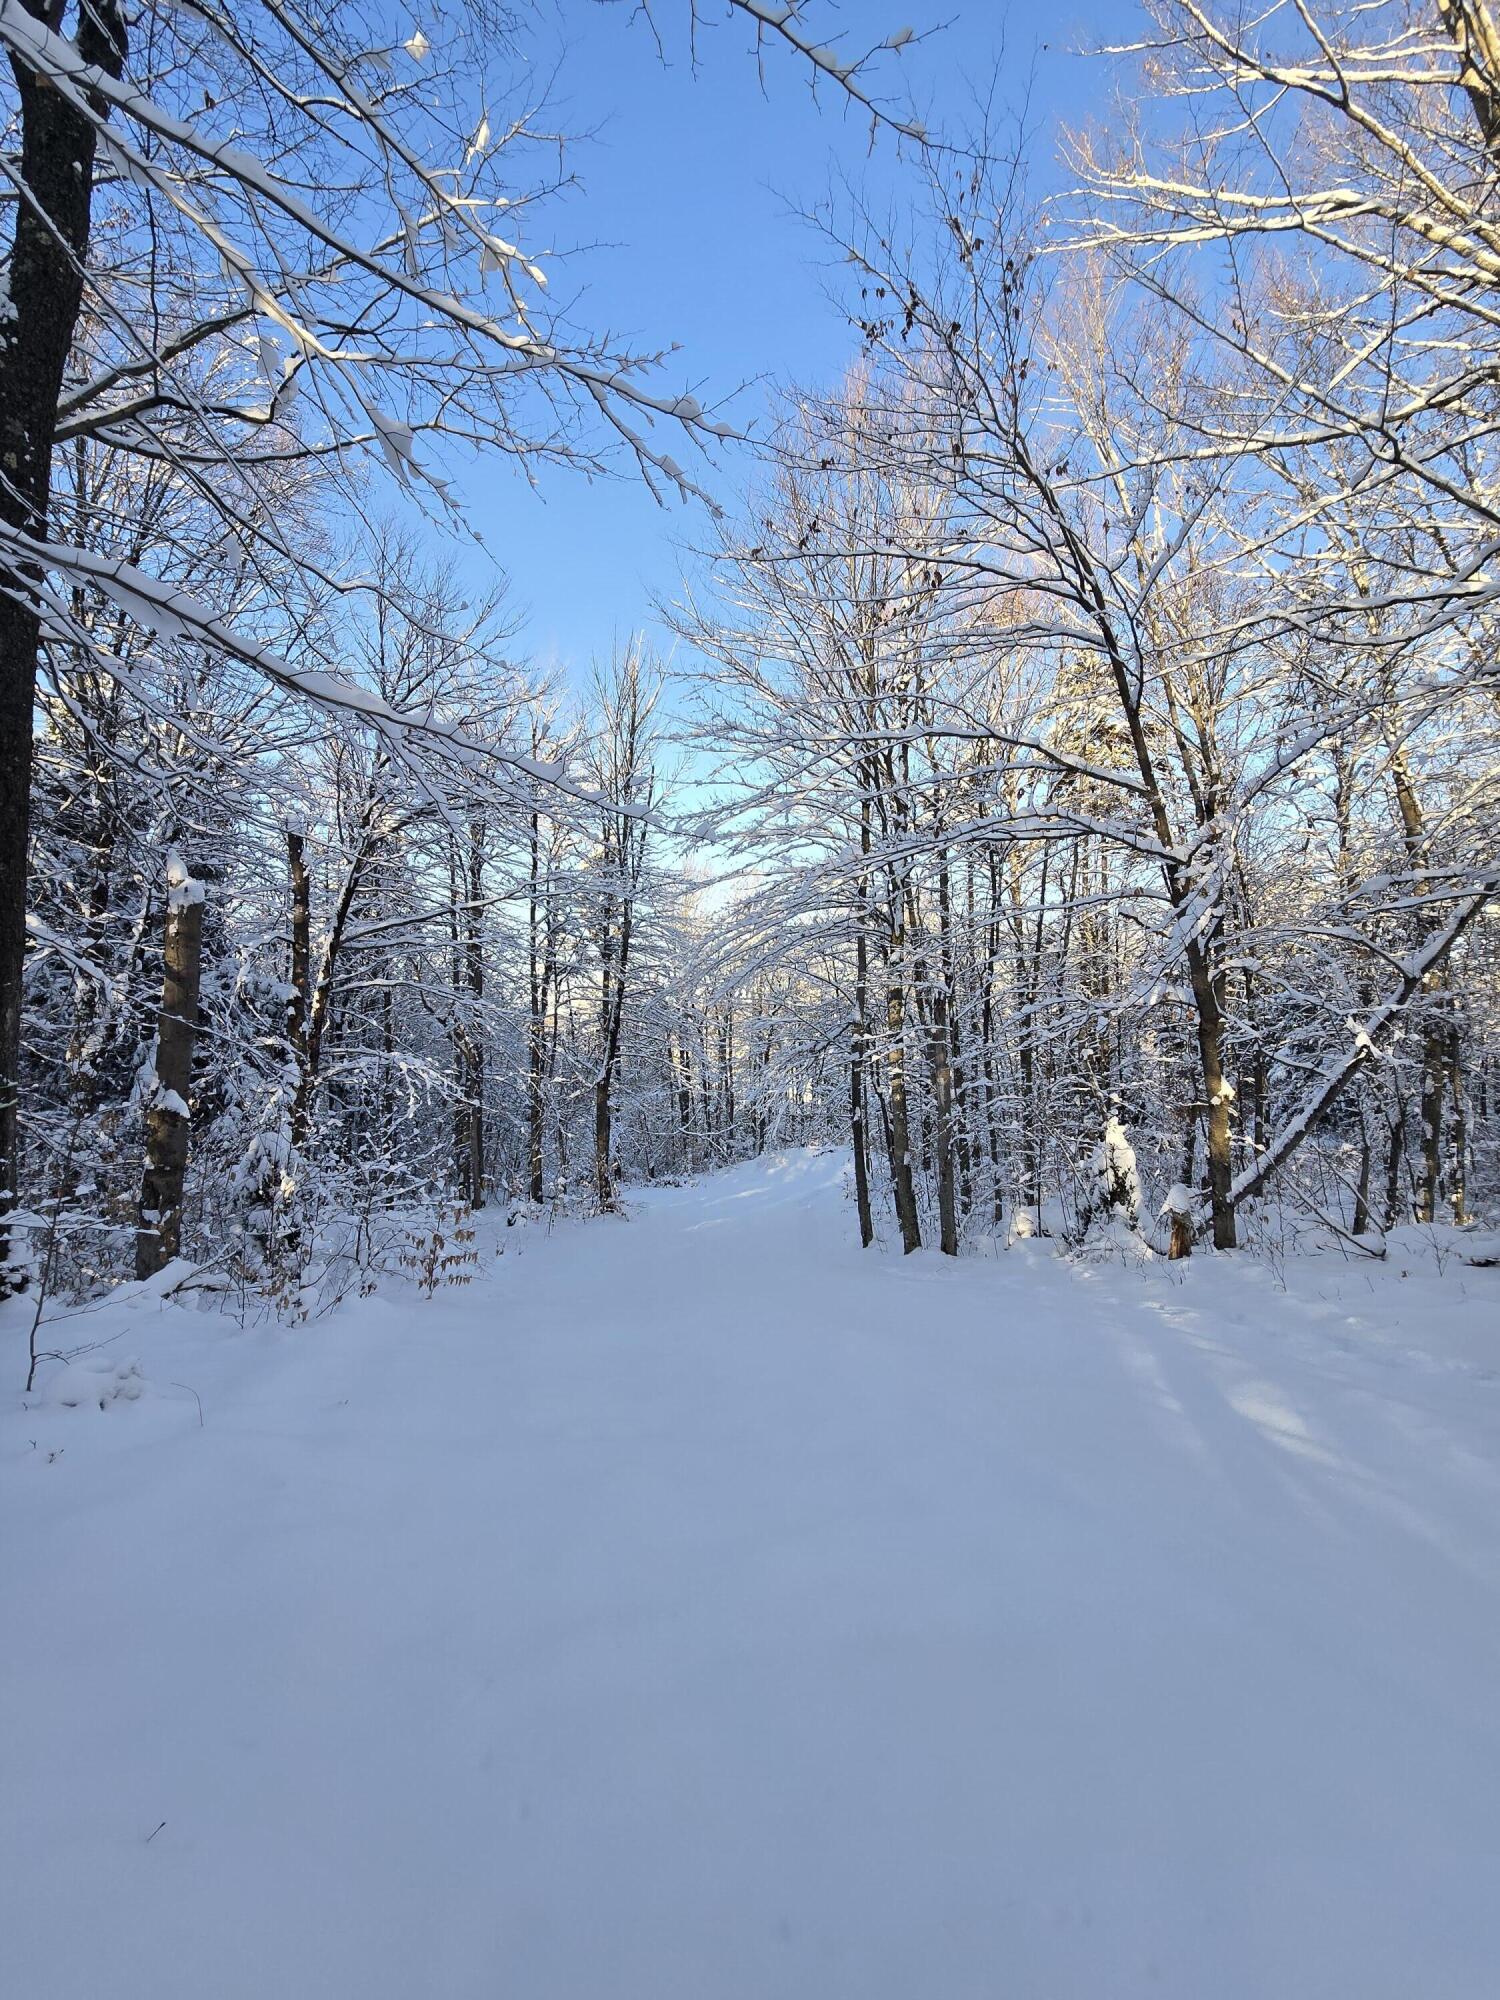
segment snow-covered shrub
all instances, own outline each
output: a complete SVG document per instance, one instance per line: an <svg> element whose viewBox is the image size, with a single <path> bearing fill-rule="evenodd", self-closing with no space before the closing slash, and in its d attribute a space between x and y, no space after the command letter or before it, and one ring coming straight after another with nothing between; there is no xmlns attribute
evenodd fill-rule
<svg viewBox="0 0 1500 2000"><path fill-rule="evenodd" d="M1117 1116L1112 1115L1107 1122L1103 1137L1091 1159L1092 1181L1089 1206L1091 1215L1122 1223L1132 1230L1138 1226L1142 1195L1135 1153L1124 1128Z"/></svg>
<svg viewBox="0 0 1500 2000"><path fill-rule="evenodd" d="M1085 1247L1127 1246L1135 1250L1143 1246L1138 1233L1142 1193L1134 1149L1118 1116L1112 1114L1089 1161L1089 1173L1079 1217L1081 1238Z"/></svg>

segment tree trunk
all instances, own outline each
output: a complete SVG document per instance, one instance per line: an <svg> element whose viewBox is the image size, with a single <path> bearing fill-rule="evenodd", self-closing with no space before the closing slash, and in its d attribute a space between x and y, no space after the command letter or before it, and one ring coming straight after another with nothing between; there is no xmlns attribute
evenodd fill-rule
<svg viewBox="0 0 1500 2000"><path fill-rule="evenodd" d="M933 1144L937 1175L939 1218L939 1248L944 1255L958 1256L958 1244L953 1117L953 1074L946 997L937 986L930 991L926 1038L934 1111Z"/></svg>
<svg viewBox="0 0 1500 2000"><path fill-rule="evenodd" d="M850 1111L859 1231L862 1247L869 1248L874 1240L869 1174L869 1148L865 1073L868 1045L868 948L864 925L865 886L861 880L859 927L856 934L856 976L853 1033L849 1067Z"/></svg>
<svg viewBox="0 0 1500 2000"><path fill-rule="evenodd" d="M1387 1152L1385 1198L1385 1224L1387 1229L1395 1228L1403 1219L1404 1209L1401 1193L1401 1176L1405 1155L1406 1121L1405 1103L1398 1096L1390 1128Z"/></svg>
<svg viewBox="0 0 1500 2000"><path fill-rule="evenodd" d="M1423 1082L1420 1110L1421 1123L1422 1175L1418 1194L1417 1221L1430 1224L1436 1219L1441 1181L1443 1126L1443 1109L1447 1071L1443 1033L1438 1026L1429 1026L1424 1037Z"/></svg>
<svg viewBox="0 0 1500 2000"><path fill-rule="evenodd" d="M702 1118L708 1157L713 1160L717 1152L715 1144L716 1130L713 1098L711 1088L711 1068L708 1051L709 1032L706 1017L701 1030L698 1063L698 1090L700 1114Z"/></svg>
<svg viewBox="0 0 1500 2000"><path fill-rule="evenodd" d="M602 1071L594 1086L594 1143L596 1190L600 1210L607 1212L615 1207L614 1183L610 1159L612 1124L610 1077L607 1069Z"/></svg>
<svg viewBox="0 0 1500 2000"><path fill-rule="evenodd" d="M291 1113L291 1137L294 1151L303 1152L311 1130L313 1103L333 1001L336 972L345 932L378 842L373 829L374 803L367 808L361 837L339 893L332 922L320 953L318 970L309 999L304 1005L299 1055L299 1076ZM289 835L289 857L296 841L293 900L293 964L302 963L304 981L311 976L310 887L304 867L299 881L296 869L301 863L301 836Z"/></svg>
<svg viewBox="0 0 1500 2000"><path fill-rule="evenodd" d="M1372 1150L1366 1114L1362 1105L1360 1111L1360 1164L1356 1188L1351 1234L1357 1237L1367 1233L1371 1219L1369 1199L1372 1164Z"/></svg>
<svg viewBox="0 0 1500 2000"><path fill-rule="evenodd" d="M1003 1223L1002 1159L998 1123L1000 1112L998 1080L994 1059L995 1033L994 984L1001 942L999 858L995 848L988 849L986 859L989 890L989 907L985 930L986 950L980 1002L978 1037L981 1054L982 1109L991 1181L990 1195L991 1221L997 1230Z"/></svg>
<svg viewBox="0 0 1500 2000"><path fill-rule="evenodd" d="M691 1060L685 1036L681 1036L672 1058L683 1172L691 1172L693 1166L692 1127L693 1112L692 1105Z"/></svg>
<svg viewBox="0 0 1500 2000"><path fill-rule="evenodd" d="M1461 1228L1467 1221L1467 1178L1468 1122L1462 1063L1462 1038L1459 1024L1454 1019L1446 1035L1448 1103L1450 1107L1447 1140L1448 1173L1447 1192L1451 1221Z"/></svg>
<svg viewBox="0 0 1500 2000"><path fill-rule="evenodd" d="M1035 1212L1039 1231L1041 1226L1040 1203L1041 1169L1041 1124L1039 1115L1035 1049L1033 1044L1030 1018L1022 1027L1019 1053L1021 1152L1020 1194L1022 1207Z"/></svg>
<svg viewBox="0 0 1500 2000"><path fill-rule="evenodd" d="M388 978L381 988L381 1108L380 1151L387 1206L391 1205L395 1197L395 1163L398 1108L395 1087L395 1039L391 985Z"/></svg>
<svg viewBox="0 0 1500 2000"><path fill-rule="evenodd" d="M169 854L167 868L168 900L164 931L164 972L155 1066L158 1091L146 1114L146 1152L136 1244L136 1277L143 1280L158 1271L180 1253L182 1204L190 1135L189 1105L200 988L204 885L192 879L175 848Z"/></svg>
<svg viewBox="0 0 1500 2000"><path fill-rule="evenodd" d="M552 998L553 968L550 922L544 922L541 900L541 825L539 812L532 810L529 828L528 939L529 1006L527 1048L527 1111L528 1199L537 1207L544 1201L544 1088L546 1061L548 1007Z"/></svg>
<svg viewBox="0 0 1500 2000"><path fill-rule="evenodd" d="M461 1040L463 1060L462 1089L465 1109L462 1172L465 1198L475 1210L485 1206L485 1068L483 1030L481 1016L484 994L484 959L480 917L484 893L484 821L477 818L470 825L464 953L467 1016Z"/></svg>
<svg viewBox="0 0 1500 2000"><path fill-rule="evenodd" d="M89 238L96 140L92 121L46 78L12 58L19 110L19 158L10 167L15 219L7 272L8 315L0 326L0 523L33 541L46 541L58 400L82 297L82 271ZM0 559L0 1298L10 1290L10 1232L3 1220L18 1199L20 1175L19 1081L26 919L33 718L40 632L35 569ZM113 0L81 6L76 42L82 60L117 78L124 62L125 27ZM29 12L55 31L60 13L31 1Z"/></svg>
<svg viewBox="0 0 1500 2000"><path fill-rule="evenodd" d="M861 1246L868 1249L874 1241L874 1232L870 1193L862 1049L857 1031L849 1062L849 1099L857 1214Z"/></svg>
<svg viewBox="0 0 1500 2000"><path fill-rule="evenodd" d="M951 1254L957 1255L957 1216L967 1217L973 1206L973 1162L969 1137L961 1029L961 1008L955 978L949 856L946 847L942 852L939 874L940 960L942 991L942 1023L947 1043L949 1143L957 1170L957 1205Z"/></svg>
<svg viewBox="0 0 1500 2000"><path fill-rule="evenodd" d="M288 1037L298 1062L299 1076L306 1063L311 974L311 881L305 858L305 838L301 832L287 829L286 839L291 895L290 932L290 983L292 994L288 1004Z"/></svg>
<svg viewBox="0 0 1500 2000"><path fill-rule="evenodd" d="M904 1255L921 1248L920 1227L914 1187L904 1061L905 994L895 963L887 971L887 1056L891 1167L894 1194Z"/></svg>
<svg viewBox="0 0 1500 2000"><path fill-rule="evenodd" d="M1211 971L1201 947L1190 943L1187 953L1190 980L1196 1005L1196 1032L1206 1099L1207 1160L1214 1247L1223 1250L1238 1247L1232 1186L1231 1119L1233 1093L1223 1069L1223 1014L1220 976Z"/></svg>
<svg viewBox="0 0 1500 2000"><path fill-rule="evenodd" d="M543 1077L545 1024L532 1020L528 1040L527 1109L528 1145L528 1200L539 1207L545 1195L544 1155L544 1102Z"/></svg>
<svg viewBox="0 0 1500 2000"><path fill-rule="evenodd" d="M734 1084L734 1049L732 1008L726 1008L720 1031L720 1058L721 1094L724 1110L724 1124L731 1156L734 1148L736 1116L736 1104Z"/></svg>
<svg viewBox="0 0 1500 2000"><path fill-rule="evenodd" d="M871 1247L875 1236L870 1191L866 1072L870 1040L868 1010L869 959L868 932L869 877L863 869L856 884L856 967L853 1032L850 1060L850 1110L858 1221L862 1249ZM868 857L871 845L869 788L861 765L861 857Z"/></svg>

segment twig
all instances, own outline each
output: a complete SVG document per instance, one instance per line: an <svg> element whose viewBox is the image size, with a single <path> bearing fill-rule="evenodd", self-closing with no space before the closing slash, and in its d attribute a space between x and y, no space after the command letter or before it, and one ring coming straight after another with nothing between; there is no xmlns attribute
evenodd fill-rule
<svg viewBox="0 0 1500 2000"><path fill-rule="evenodd" d="M172 1382L168 1386L174 1386L184 1390L194 1396L198 1409L200 1429L205 1427L202 1402L198 1392L189 1385L178 1382Z"/></svg>

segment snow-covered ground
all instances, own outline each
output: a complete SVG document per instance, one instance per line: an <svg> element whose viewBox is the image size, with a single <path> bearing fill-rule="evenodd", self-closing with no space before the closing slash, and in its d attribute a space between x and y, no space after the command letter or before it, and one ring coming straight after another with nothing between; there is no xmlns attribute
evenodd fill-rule
<svg viewBox="0 0 1500 2000"><path fill-rule="evenodd" d="M1029 1243L986 1262L862 1257L853 1247L837 1155L795 1155L635 1199L633 1218L531 1233L463 1292L373 1299L301 1329L238 1332L217 1314L115 1303L68 1331L105 1337L105 1401L6 1395L0 1430L0 1979L26 2000L300 2000L300 1996L545 2000L1115 2000L1129 1996L1494 2000L1500 1980L1500 1270L1301 1259L1279 1281L1249 1259L1078 1268ZM22 1323L10 1306L3 1353L14 1377Z"/></svg>

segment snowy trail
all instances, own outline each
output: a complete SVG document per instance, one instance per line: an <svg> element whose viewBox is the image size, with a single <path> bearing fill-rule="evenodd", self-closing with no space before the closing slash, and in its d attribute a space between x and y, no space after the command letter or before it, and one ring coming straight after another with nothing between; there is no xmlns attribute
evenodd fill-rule
<svg viewBox="0 0 1500 2000"><path fill-rule="evenodd" d="M1500 1975L1500 1272L1434 1276L1320 1261L1278 1285L1254 1264L1076 1270L1027 1245L992 1263L862 1257L851 1247L835 1155L795 1155L640 1199L632 1220L568 1227L433 1303L378 1301L301 1331L232 1335L211 1317L152 1309L130 1317L149 1393L106 1412L8 1406L1 1425L0 1956L6 1989L31 2000L505 1995L507 2000L948 2000L1159 1995L1491 2000Z"/></svg>

